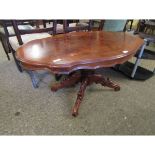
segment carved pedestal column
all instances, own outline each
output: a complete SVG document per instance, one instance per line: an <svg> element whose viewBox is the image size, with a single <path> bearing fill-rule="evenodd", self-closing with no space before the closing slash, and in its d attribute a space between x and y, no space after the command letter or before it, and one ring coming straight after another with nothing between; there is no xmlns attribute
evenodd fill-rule
<svg viewBox="0 0 155 155"><path fill-rule="evenodd" d="M81 75L80 73L76 73L72 74L66 79L61 82L54 85L51 88L52 91L57 91L59 89L71 86L79 82L81 82L81 84L79 92L78 92L76 101L74 106L72 110L72 115L76 117L78 115L78 111L81 103L84 96L84 92L85 92L87 86L93 84L93 83L100 84L103 86L107 87L112 88L116 91L118 91L120 90L120 86L114 83L108 78L107 79L102 76L103 75L97 74L96 74L92 71L88 71L83 70L85 71L81 71Z"/></svg>

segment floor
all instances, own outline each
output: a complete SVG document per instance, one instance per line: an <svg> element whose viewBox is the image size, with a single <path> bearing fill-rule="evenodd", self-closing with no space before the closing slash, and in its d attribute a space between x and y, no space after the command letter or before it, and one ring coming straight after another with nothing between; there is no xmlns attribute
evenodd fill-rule
<svg viewBox="0 0 155 155"><path fill-rule="evenodd" d="M137 81L131 80L119 73L111 69L101 69L97 71L110 78L121 86L121 89L118 93L108 88L95 84L87 88L84 99L80 107L79 116L75 118L71 116L71 109L75 101L77 92L79 88L79 85L72 88L63 89L55 93L50 91L50 86L55 82L54 75L49 74L43 78L38 89L34 89L31 84L31 81L27 73L22 73L18 72L12 57L11 56L11 61L8 61L2 48L0 43L0 135L151 135L155 134L155 76L146 81ZM142 65L148 66L148 69L153 70L155 65L154 61L143 61Z"/></svg>

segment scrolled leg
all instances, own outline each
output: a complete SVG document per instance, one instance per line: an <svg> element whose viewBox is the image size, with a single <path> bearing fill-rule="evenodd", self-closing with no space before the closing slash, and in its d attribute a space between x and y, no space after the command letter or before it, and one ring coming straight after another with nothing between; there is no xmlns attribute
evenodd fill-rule
<svg viewBox="0 0 155 155"><path fill-rule="evenodd" d="M120 90L120 86L112 82L109 78L105 79L102 75L98 74L93 74L95 75L89 76L89 79L90 83L96 82L94 83L99 84L97 83L101 84L103 86L110 87L108 88L112 88L116 91L119 91Z"/></svg>
<svg viewBox="0 0 155 155"><path fill-rule="evenodd" d="M120 90L120 86L114 83L108 78L107 78L106 82L106 86L112 88L114 88L115 91L119 91Z"/></svg>

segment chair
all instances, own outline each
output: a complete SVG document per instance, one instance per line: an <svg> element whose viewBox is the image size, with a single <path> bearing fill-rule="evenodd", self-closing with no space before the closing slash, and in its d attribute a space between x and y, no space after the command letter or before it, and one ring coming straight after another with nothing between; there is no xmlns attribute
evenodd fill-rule
<svg viewBox="0 0 155 155"><path fill-rule="evenodd" d="M128 20L93 20L93 29L101 31L103 30L104 31L120 32L122 32L120 31L124 32L126 31L126 27L128 23ZM97 26L97 28L94 23L96 22L97 24L98 22Z"/></svg>
<svg viewBox="0 0 155 155"><path fill-rule="evenodd" d="M104 24L105 20L94 19L90 21L92 22L91 25L92 23L91 27L91 30L94 31L99 31L103 29ZM89 20L88 22L87 20L87 26L88 24Z"/></svg>
<svg viewBox="0 0 155 155"><path fill-rule="evenodd" d="M146 25L145 24L146 20L139 20L137 26L136 31L135 29L134 34L138 34L140 32L144 32Z"/></svg>
<svg viewBox="0 0 155 155"><path fill-rule="evenodd" d="M106 31L119 32L125 32L126 30L126 26L128 21L126 20L101 20L100 26L100 30Z"/></svg>
<svg viewBox="0 0 155 155"><path fill-rule="evenodd" d="M63 20L55 20L57 21L56 28L56 32L54 33L59 34L60 34L64 33L63 26ZM45 28L53 27L53 20L42 20L42 25L39 25Z"/></svg>
<svg viewBox="0 0 155 155"><path fill-rule="evenodd" d="M135 20L131 19L128 19L127 21L127 25L130 21L130 25L129 29L131 32L132 28L133 22Z"/></svg>
<svg viewBox="0 0 155 155"><path fill-rule="evenodd" d="M9 42L13 55L14 58L16 63L19 70L22 71L23 69L20 64L20 62L16 59L15 54L16 51L18 47L19 47L25 43L36 39L40 39L48 37L52 36L50 34L56 35L56 20L53 20L53 24L52 27L44 28L38 28L39 25L38 23L41 23L41 21L35 20L33 22L35 26L31 29L19 29L19 25L20 21L18 20L12 20L12 24L15 32L15 36L9 37ZM28 71L26 70L29 74L31 78L32 82L34 88L37 88L39 80L38 82L36 75L33 71ZM38 25L36 25L37 23Z"/></svg>
<svg viewBox="0 0 155 155"><path fill-rule="evenodd" d="M153 34L153 33L155 29L155 20L149 20L145 22L145 27L146 27L144 31L146 33ZM149 33L148 31L149 29Z"/></svg>
<svg viewBox="0 0 155 155"><path fill-rule="evenodd" d="M8 38L12 36L15 36L15 34L12 24L10 20L0 20L0 40L4 49L4 50L6 54L9 61L10 59L9 53L11 53L11 51L8 44ZM30 25L30 21L28 22L20 22L19 29L30 29L33 27Z"/></svg>
<svg viewBox="0 0 155 155"><path fill-rule="evenodd" d="M5 37L4 33L1 33L0 31L0 41L2 44L2 46L6 55L8 60L10 60L9 52L10 53L8 46L6 37Z"/></svg>
<svg viewBox="0 0 155 155"><path fill-rule="evenodd" d="M137 33L142 32L148 33L147 31L149 30L150 35L151 34L153 34L153 32L155 29L155 20L139 20L138 25L137 23L137 27L134 33L135 34L139 34Z"/></svg>
<svg viewBox="0 0 155 155"><path fill-rule="evenodd" d="M90 31L92 28L92 22L93 24L92 20L89 20L87 24L87 22L81 22L77 20L74 20L76 21L72 23L71 24L69 20L64 20L63 23L64 29L64 33L67 33L75 31L77 32L80 31Z"/></svg>

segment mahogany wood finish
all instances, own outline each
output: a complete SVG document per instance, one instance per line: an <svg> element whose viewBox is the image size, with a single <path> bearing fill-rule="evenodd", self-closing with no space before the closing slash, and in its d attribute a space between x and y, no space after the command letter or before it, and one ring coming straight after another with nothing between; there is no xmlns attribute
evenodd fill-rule
<svg viewBox="0 0 155 155"><path fill-rule="evenodd" d="M53 73L58 74L68 74L75 70L82 69L95 69L103 67L110 67L119 64L123 63L133 56L139 48L140 48L144 41L138 37L127 34L123 32L112 32L95 31L91 32L78 32L59 35L46 38L42 39L33 40L17 49L16 56L17 58L26 69L33 69L33 70L46 68L50 69Z"/></svg>
<svg viewBox="0 0 155 155"><path fill-rule="evenodd" d="M114 65L123 63L133 56L139 48L143 45L144 41L136 36L132 36L126 33L122 32L111 32L95 31L90 32L78 32L59 35L46 38L42 39L35 40L23 45L17 50L16 55L17 59L20 61L24 68L32 70L43 69L49 69L54 73L59 75L62 74L68 74L68 78L59 83L52 86L50 90L55 91L59 89L67 87L74 85L79 82L81 82L81 86L78 94L76 102L72 110L72 115L77 117L79 107L84 96L84 93L87 86L93 83L100 84L104 86L112 88L116 91L120 90L120 86L107 79L100 75L93 73L94 70L98 68L115 66ZM80 69L80 73L76 71Z"/></svg>

